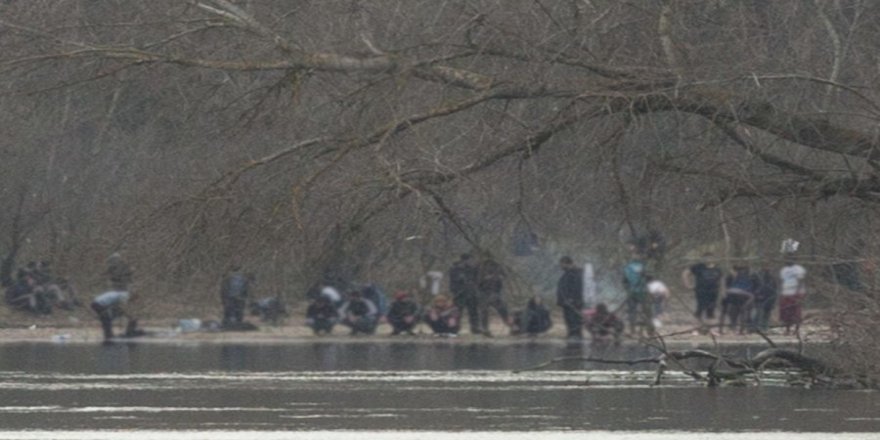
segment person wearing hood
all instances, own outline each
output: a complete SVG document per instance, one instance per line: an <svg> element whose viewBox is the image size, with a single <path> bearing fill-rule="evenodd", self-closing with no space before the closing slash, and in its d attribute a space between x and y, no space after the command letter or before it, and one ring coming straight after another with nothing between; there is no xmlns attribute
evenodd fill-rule
<svg viewBox="0 0 880 440"><path fill-rule="evenodd" d="M392 337L404 333L413 335L413 330L418 323L421 313L421 309L419 305L407 291L398 291L394 296L387 315L388 322L392 327Z"/></svg>
<svg viewBox="0 0 880 440"><path fill-rule="evenodd" d="M338 321L339 316L336 308L333 303L331 297L321 294L308 306L306 313L306 325L310 327L315 335L326 334L330 334Z"/></svg>
<svg viewBox="0 0 880 440"><path fill-rule="evenodd" d="M373 302L363 297L362 292L358 290L354 290L349 293L349 298L339 310L339 316L342 324L348 326L351 330L351 335L356 335L360 333L367 334L373 334L378 324L378 309Z"/></svg>

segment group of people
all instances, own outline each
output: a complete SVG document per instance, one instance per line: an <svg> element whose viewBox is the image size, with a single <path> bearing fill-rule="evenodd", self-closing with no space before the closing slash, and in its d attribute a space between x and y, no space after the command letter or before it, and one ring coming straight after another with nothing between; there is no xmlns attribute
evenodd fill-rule
<svg viewBox="0 0 880 440"><path fill-rule="evenodd" d="M338 324L347 327L351 334L373 335L382 322L391 326L391 335L413 334L422 322L436 335L453 336L459 333L466 318L471 334L492 336L489 315L493 309L512 334L538 335L549 330L553 324L550 312L539 295L530 298L522 309L511 312L505 299L506 271L492 258L477 259L470 254L462 254L448 270L448 295L435 288L430 289L431 299L424 305L408 291L397 291L390 299L381 288L372 283L342 290L330 285L315 286L308 294L310 301L306 311L306 323L316 335L329 334ZM622 278L626 296L622 304L614 309L604 302L594 301L595 292L588 294L592 277L591 266L581 267L566 255L559 260L562 274L557 283L556 304L561 310L568 339L583 339L585 329L594 341L619 341L627 328L632 336L652 335L660 325L671 293L666 284L649 273L645 253L633 252L633 256L622 268ZM714 319L723 283L725 295L721 300L720 326L724 327L727 318L730 327L740 331L768 329L771 314L780 295L780 320L788 330L800 323L805 271L800 265L789 263L777 274L764 267L756 271L739 264L726 276L709 253L704 261L688 267L682 275L684 285L694 290L696 301L695 317L702 323L707 319ZM252 276L245 273L236 265L221 282L221 300L223 304L223 328L234 329L242 323ZM259 302L260 313L271 313L273 303L271 298ZM626 321L618 317L617 310L624 310Z"/></svg>
<svg viewBox="0 0 880 440"><path fill-rule="evenodd" d="M448 272L450 295L436 291L427 305L423 306L409 291L397 291L389 302L381 289L372 284L349 290L347 297L343 299L335 287L324 286L316 292L306 312L306 322L316 334L329 334L337 323L349 328L352 334L373 334L380 322L387 322L392 328L391 335L412 334L420 323L425 323L435 335L454 336L460 332L463 320L467 318L471 334L492 336L489 321L491 310L495 310L503 323L514 334L536 335L548 331L552 325L550 313L539 296L531 297L523 309L510 312L504 297L505 273L500 264L490 258L479 261L470 254L462 254Z"/></svg>
<svg viewBox="0 0 880 440"><path fill-rule="evenodd" d="M334 327L339 324L349 328L352 335L363 334L367 335L375 333L379 324L385 321L390 326L392 336L404 334L414 335L420 322L426 324L431 332L439 336L453 337L458 335L463 324L462 306L443 292L433 296L429 304L423 307L413 295L406 291L399 291L394 294L391 301L386 301L384 293L374 285L368 285L361 288L350 290L347 297L343 299L336 289L326 286L321 289L321 293L310 303L306 311L306 323L316 335L332 333ZM552 325L549 311L544 307L540 297L531 298L524 309L513 313L511 320L505 322L510 328L512 334L523 334L536 335L547 331ZM472 333L491 336L491 332L486 331L487 320L483 320L478 317L471 323Z"/></svg>
<svg viewBox="0 0 880 440"><path fill-rule="evenodd" d="M306 310L306 324L317 334L330 334L336 325L346 326L352 334L374 334L383 321L391 327L391 335L413 334L423 322L435 335L458 336L466 318L472 334L491 336L490 314L493 309L511 334L539 335L552 328L551 314L540 295L531 297L521 309L511 312L505 299L506 270L492 258L478 259L463 253L448 271L448 295L435 288L430 290L431 298L424 306L411 292L397 291L390 299L378 285L368 284L346 289L345 295L331 285L318 286L307 295L311 301ZM767 330L775 305L779 303L779 319L788 333L799 326L802 318L802 304L806 291L804 281L806 269L790 260L778 273L764 265L757 271L738 263L729 274L725 274L711 254L706 253L701 261L686 268L682 274L682 283L695 293L694 317L702 323L715 319L716 309L720 303L719 325L743 332ZM581 267L566 255L559 260L562 273L557 283L556 305L560 308L568 339L582 339L585 329L595 341L619 341L627 327L633 336L650 335L659 327L670 292L665 284L648 273L645 254L633 251L633 256L621 269L626 298L618 308L596 301L591 266ZM15 278L5 283L7 305L37 313L50 313L53 307L71 308L80 305L69 282L51 274L49 262L31 262L18 270ZM265 321L274 321L287 314L281 298L273 297L255 301L249 295L254 278L235 264L221 282L220 297L223 308L221 329L240 330L257 328L243 320L247 305ZM116 252L107 259L106 275L110 289L93 298L91 308L97 314L105 339L113 338L113 320L128 317L127 335L137 335L140 331L127 306L135 297L131 292L132 269ZM626 323L616 315L618 309L626 311Z"/></svg>
<svg viewBox="0 0 880 440"><path fill-rule="evenodd" d="M703 254L704 261L692 265L682 273L683 284L694 291L696 303L695 316L701 323L708 319L714 319L723 282L725 289L725 295L720 302L719 327L723 330L727 319L730 328L743 333L747 331L764 331L768 329L771 315L778 301L779 307L779 321L785 328L785 334L798 329L802 319L803 301L806 295L806 269L793 261L786 261L784 265L778 272L765 265L755 270L744 264L734 264L732 272L726 275L714 260L712 253Z"/></svg>
<svg viewBox="0 0 880 440"><path fill-rule="evenodd" d="M52 273L50 262L44 260L39 262L32 261L17 270L15 277L4 281L5 293L5 301L7 305L15 309L29 312L40 315L50 315L55 307L68 310L80 305L76 297L74 288L65 278L57 277Z"/></svg>

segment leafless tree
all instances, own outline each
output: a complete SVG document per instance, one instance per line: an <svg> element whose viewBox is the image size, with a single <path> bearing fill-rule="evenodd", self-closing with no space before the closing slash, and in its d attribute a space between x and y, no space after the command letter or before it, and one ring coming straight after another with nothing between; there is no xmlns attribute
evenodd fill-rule
<svg viewBox="0 0 880 440"><path fill-rule="evenodd" d="M15 206L16 187L28 186L34 208L49 213L31 235L27 255L48 254L94 285L100 260L120 246L132 250L143 282L168 304L212 302L217 274L237 255L246 259L266 290L298 296L324 273L352 279L381 279L404 287L430 265L440 269L462 250L475 248L526 274L517 284L522 292L543 288L558 254L565 252L612 266L623 257L620 238L658 228L670 239L670 268L700 246L717 245L730 257L773 256L779 239L792 236L802 239L810 262L863 261L876 254L877 241L860 232L872 227L880 198L877 81L878 4L856 0L830 2L561 0L436 2L388 1L271 2L196 0L185 2L7 2L2 5L0 74L4 80L1 116L8 132L0 147L3 184L3 207ZM523 229L538 236L544 249L531 259L513 256L510 244ZM9 237L12 210L4 209L1 226Z"/></svg>

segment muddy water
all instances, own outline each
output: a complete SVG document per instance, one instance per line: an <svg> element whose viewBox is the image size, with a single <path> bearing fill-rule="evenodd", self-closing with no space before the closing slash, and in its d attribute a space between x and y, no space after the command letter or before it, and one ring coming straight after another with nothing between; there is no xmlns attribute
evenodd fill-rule
<svg viewBox="0 0 880 440"><path fill-rule="evenodd" d="M511 372L559 356L590 355L589 347L548 343L518 344L479 344L459 341L433 343L336 343L273 345L189 344L119 344L111 346L48 344L0 345L0 438L157 438L141 436L156 431L169 438L254 438L253 431L261 431L260 438L286 438L283 433L308 431L310 438L334 438L334 434L379 433L401 435L414 431L444 432L453 437L463 431L519 433L538 430L563 439L569 431L600 431L615 436L629 433L782 431L789 432L880 432L880 393L860 391L818 391L779 386L772 379L761 387L709 389L697 386L684 375L671 374L661 387L650 386L654 373L648 369L607 369L601 365L561 364L539 371ZM639 348L622 348L601 354L609 358L634 358L650 354Z"/></svg>

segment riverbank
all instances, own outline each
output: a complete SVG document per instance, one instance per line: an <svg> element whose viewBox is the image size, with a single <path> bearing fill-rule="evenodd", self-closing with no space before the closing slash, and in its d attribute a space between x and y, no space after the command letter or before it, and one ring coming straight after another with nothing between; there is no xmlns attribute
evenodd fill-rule
<svg viewBox="0 0 880 440"><path fill-rule="evenodd" d="M259 322L256 318L249 320L259 327L253 331L181 331L178 319L141 319L141 327L148 332L147 336L120 340L148 343L220 343L291 344L321 342L358 343L385 342L415 342L434 343L439 341L505 344L537 343L546 344L571 344L565 338L565 330L560 316L554 316L554 326L547 333L534 337L522 335L510 335L509 329L496 318L491 325L492 337L470 334L466 328L457 337L445 338L432 334L426 325L419 325L415 335L390 336L391 328L387 323L380 324L375 335L349 336L347 327L337 326L331 335L315 336L298 315L276 326ZM5 310L0 317L0 343L37 342L98 343L103 340L99 325L95 317L81 309L47 316L38 316ZM712 345L768 345L767 341L759 334L737 334L728 330L720 335L716 324L708 332L701 330L690 319L678 317L662 327L659 331L665 343L677 347L690 347ZM800 339L794 335L784 335L781 328L771 329L766 335L777 344L825 342L830 338L827 329L812 325L805 325L802 330ZM640 342L636 337L624 337L623 344L636 344ZM589 343L589 335L585 334L585 343ZM117 328L118 334L123 329Z"/></svg>

